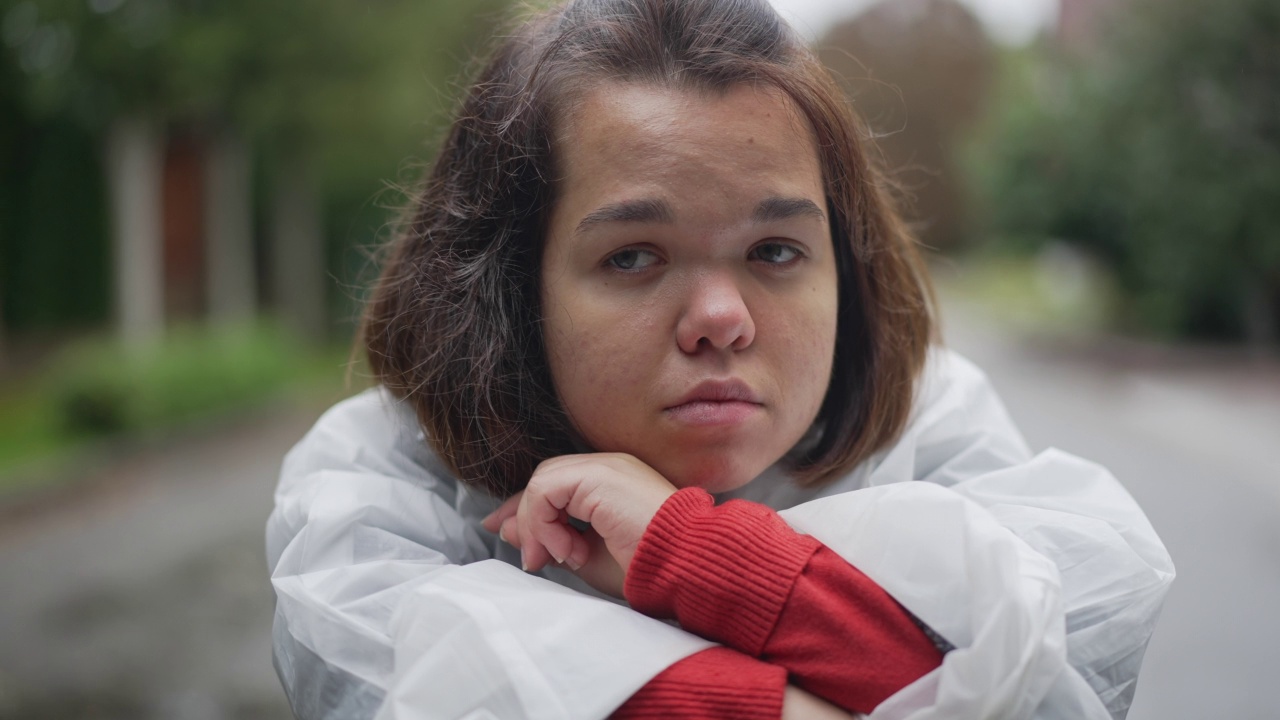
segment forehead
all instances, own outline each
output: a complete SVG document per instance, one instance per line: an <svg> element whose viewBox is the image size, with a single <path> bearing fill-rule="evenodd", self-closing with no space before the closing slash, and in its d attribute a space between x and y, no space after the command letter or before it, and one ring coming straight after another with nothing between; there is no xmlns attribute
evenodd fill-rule
<svg viewBox="0 0 1280 720"><path fill-rule="evenodd" d="M753 206L764 195L815 197L819 200L824 196L818 151L811 129L790 97L771 87L742 84L719 92L663 87L635 83L607 82L598 84L583 95L559 126L557 150L562 200L570 203L624 199L617 196L664 196L673 203L728 201L735 198Z"/></svg>

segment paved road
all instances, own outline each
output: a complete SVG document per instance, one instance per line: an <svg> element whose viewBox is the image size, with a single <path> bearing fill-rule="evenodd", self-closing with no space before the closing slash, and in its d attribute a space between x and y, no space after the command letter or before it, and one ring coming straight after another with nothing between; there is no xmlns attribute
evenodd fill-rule
<svg viewBox="0 0 1280 720"><path fill-rule="evenodd" d="M62 718L200 720L283 720L291 717L270 665L270 621L274 598L267 582L262 534L281 457L314 420L317 409L276 409L244 424L187 438L160 450L109 461L93 472L83 495L0 533L0 718L26 720Z"/></svg>
<svg viewBox="0 0 1280 720"><path fill-rule="evenodd" d="M1280 701L1272 684L1280 675L1280 365L1205 352L1170 353L1132 346L1082 350L1059 344L1016 342L953 309L947 326L949 342L986 369L1033 448L1058 447L1106 465L1127 487L1148 515L1172 555L1178 572L1146 658L1129 720L1203 719L1270 720L1280 717Z"/></svg>
<svg viewBox="0 0 1280 720"><path fill-rule="evenodd" d="M106 462L80 497L31 522L9 523L0 538L0 718L118 718L263 719L289 717L269 663L270 592L260 543L279 457L315 417L312 409L272 412L246 425L190 438L159 451ZM1147 357L1141 352L1083 352L1013 341L958 313L950 317L949 341L986 368L1035 447L1054 445L1104 463L1123 480L1147 511L1173 554L1180 571L1150 650L1131 719L1197 718L1270 719L1280 716L1270 685L1280 672L1280 376L1273 367L1231 361L1228 374L1196 356Z"/></svg>

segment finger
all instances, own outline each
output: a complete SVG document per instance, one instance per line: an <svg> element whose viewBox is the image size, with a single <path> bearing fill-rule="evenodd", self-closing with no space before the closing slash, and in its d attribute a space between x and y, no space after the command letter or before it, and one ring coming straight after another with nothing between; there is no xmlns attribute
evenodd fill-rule
<svg viewBox="0 0 1280 720"><path fill-rule="evenodd" d="M549 470L566 467L587 462L594 462L600 455L597 453L586 453L582 454L570 454L557 456L545 459L539 463L535 470L534 476Z"/></svg>
<svg viewBox="0 0 1280 720"><path fill-rule="evenodd" d="M528 572L535 572L542 568L550 559L549 553L540 544L531 531L529 520L529 506L539 502L536 498L537 493L529 492L527 488L519 503L519 507L515 518L517 522L517 530L520 540L521 559L522 569Z"/></svg>
<svg viewBox="0 0 1280 720"><path fill-rule="evenodd" d="M520 548L522 544L519 533L518 520L514 514L503 521L499 530L499 535L502 540L516 548Z"/></svg>
<svg viewBox="0 0 1280 720"><path fill-rule="evenodd" d="M524 491L520 491L506 500L501 505L482 520L482 526L487 530L491 532L497 532L505 521L506 519L515 515L519 507Z"/></svg>
<svg viewBox="0 0 1280 720"><path fill-rule="evenodd" d="M596 551L596 546L599 545L599 552L607 553L602 541L598 543L594 541L599 540L599 536L589 529L586 534L575 531L573 535L571 547L564 560L564 564L568 565L572 570L577 571L589 562ZM585 535L595 535L594 539Z"/></svg>
<svg viewBox="0 0 1280 720"><path fill-rule="evenodd" d="M527 572L537 572L550 563L555 562L554 558L542 544L532 539L523 543L520 548L522 564L522 569Z"/></svg>
<svg viewBox="0 0 1280 720"><path fill-rule="evenodd" d="M558 521L561 527L565 529L571 541L570 549L563 559L557 562L575 572L588 562L594 551L594 542L590 536L594 535L596 540L600 537L589 528L584 533L569 524L570 516L567 511L561 509Z"/></svg>
<svg viewBox="0 0 1280 720"><path fill-rule="evenodd" d="M591 529L587 529L582 535L590 550L589 559L580 568L574 569L575 573L593 587L606 594L620 598L624 596L625 575L598 534Z"/></svg>
<svg viewBox="0 0 1280 720"><path fill-rule="evenodd" d="M545 545L549 541L559 547L567 542L559 535L574 531L567 526L556 523L556 527L548 528L539 526L536 531L534 526L529 520L530 515L526 508L531 502L526 499L516 517L517 523L517 532L519 536L523 570L530 572L536 572L552 561L559 562L565 557L553 552Z"/></svg>
<svg viewBox="0 0 1280 720"><path fill-rule="evenodd" d="M566 508L582 488L582 484L574 478L557 473L540 473L532 479L519 510L523 540L535 540L559 564L571 559L579 565L586 560L586 545L580 541L580 534L568 525L568 514ZM575 556L575 539L579 540L580 547ZM530 556L529 561L534 564L539 558Z"/></svg>
<svg viewBox="0 0 1280 720"><path fill-rule="evenodd" d="M570 548L565 558L564 563L569 566L571 570L577 571L590 559L592 552L591 544L583 538L582 533L574 529L570 528L571 538Z"/></svg>

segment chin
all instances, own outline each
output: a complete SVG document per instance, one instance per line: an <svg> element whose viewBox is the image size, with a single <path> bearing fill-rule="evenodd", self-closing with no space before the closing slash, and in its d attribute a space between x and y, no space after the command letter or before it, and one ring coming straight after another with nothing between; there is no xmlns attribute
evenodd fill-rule
<svg viewBox="0 0 1280 720"><path fill-rule="evenodd" d="M691 462L680 463L668 470L658 469L677 488L699 487L713 494L717 494L735 490L751 482L768 467L767 463L757 468L753 463L736 462L722 458L709 458Z"/></svg>

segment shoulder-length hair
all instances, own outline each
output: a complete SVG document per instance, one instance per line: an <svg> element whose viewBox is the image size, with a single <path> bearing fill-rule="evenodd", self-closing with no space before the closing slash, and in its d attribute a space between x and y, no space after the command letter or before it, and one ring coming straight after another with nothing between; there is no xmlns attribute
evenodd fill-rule
<svg viewBox="0 0 1280 720"><path fill-rule="evenodd" d="M504 497L523 488L539 461L583 448L553 386L544 347L539 282L546 220L556 197L556 125L588 88L604 82L635 82L719 93L741 83L771 86L785 93L811 125L820 152L838 271L838 322L833 374L811 436L785 458L796 482L812 485L832 480L896 439L908 421L915 383L932 337L932 295L915 242L892 206L883 176L869 157L865 131L825 68L765 0L574 0L530 19L500 42L466 95L431 170L406 213L362 318L361 336L373 374L386 388L412 405L431 445L461 480Z"/></svg>

